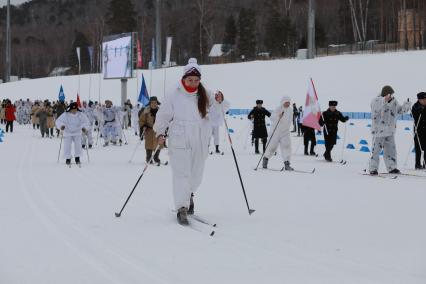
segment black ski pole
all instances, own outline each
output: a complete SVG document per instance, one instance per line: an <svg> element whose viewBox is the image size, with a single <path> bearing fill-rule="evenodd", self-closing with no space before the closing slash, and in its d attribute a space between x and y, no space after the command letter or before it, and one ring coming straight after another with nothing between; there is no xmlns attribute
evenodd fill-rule
<svg viewBox="0 0 426 284"><path fill-rule="evenodd" d="M132 190L126 200L119 213L115 212L115 217L120 217L124 209L127 204L133 193L140 181L148 167L153 158L153 155L148 162L146 162L145 166L142 172ZM155 150L155 153L160 147L160 145L158 145Z"/></svg>
<svg viewBox="0 0 426 284"><path fill-rule="evenodd" d="M284 110L281 114L281 116L278 121L271 135L265 148L265 150L262 154L258 163L255 169L256 170L257 170L259 165L263 158L273 136L281 120L284 115Z"/></svg>
<svg viewBox="0 0 426 284"><path fill-rule="evenodd" d="M233 146L232 141L227 123L223 109L222 107L222 112L226 128L227 132L228 138L232 152L234 160L239 177L239 178L244 196L248 211L249 215L250 215L255 212L255 210L250 208L245 190L243 182L239 168L237 160Z"/></svg>

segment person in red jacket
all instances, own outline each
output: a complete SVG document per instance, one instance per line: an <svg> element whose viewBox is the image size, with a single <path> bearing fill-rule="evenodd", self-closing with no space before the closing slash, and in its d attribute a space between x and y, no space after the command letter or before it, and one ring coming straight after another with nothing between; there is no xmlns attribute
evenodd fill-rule
<svg viewBox="0 0 426 284"><path fill-rule="evenodd" d="M15 106L12 104L10 100L8 100L6 104L5 114L6 126L6 132L9 132L9 128L10 128L10 132L13 132L13 121L16 120L15 114L16 110Z"/></svg>

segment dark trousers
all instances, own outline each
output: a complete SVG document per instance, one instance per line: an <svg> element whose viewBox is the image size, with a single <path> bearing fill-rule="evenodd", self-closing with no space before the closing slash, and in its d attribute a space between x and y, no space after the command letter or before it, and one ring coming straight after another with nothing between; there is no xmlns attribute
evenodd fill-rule
<svg viewBox="0 0 426 284"><path fill-rule="evenodd" d="M6 132L9 132L9 128L10 128L10 132L13 132L13 121L6 121Z"/></svg>
<svg viewBox="0 0 426 284"><path fill-rule="evenodd" d="M331 158L331 152L333 148L336 143L337 136L335 135L324 135L325 145L326 150L324 154L324 157L329 158Z"/></svg>
<svg viewBox="0 0 426 284"><path fill-rule="evenodd" d="M315 132L312 128L312 130L306 131L303 134L303 143L305 146L305 154L309 154L308 153L309 142L311 142L311 147L310 152L311 154L315 153L315 145L317 144L317 140L315 137Z"/></svg>
<svg viewBox="0 0 426 284"><path fill-rule="evenodd" d="M254 140L255 148L255 153L259 153L259 138L255 138ZM267 138L261 138L262 140L263 148L263 152L265 152L267 142Z"/></svg>
<svg viewBox="0 0 426 284"><path fill-rule="evenodd" d="M161 162L160 161L159 156L161 149L158 149L154 154L153 160L157 163ZM148 150L147 148L146 153L146 162L148 163L151 159L153 151L154 150Z"/></svg>

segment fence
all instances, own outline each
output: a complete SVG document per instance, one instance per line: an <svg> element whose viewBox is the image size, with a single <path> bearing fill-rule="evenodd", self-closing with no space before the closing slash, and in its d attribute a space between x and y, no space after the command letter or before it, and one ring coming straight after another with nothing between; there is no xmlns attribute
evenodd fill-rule
<svg viewBox="0 0 426 284"><path fill-rule="evenodd" d="M343 116L347 116L351 119L371 119L371 113L369 112L342 112ZM230 115L246 115L246 116L250 113L251 109L230 109L228 113ZM402 120L412 120L412 118L410 114L404 114L397 119Z"/></svg>

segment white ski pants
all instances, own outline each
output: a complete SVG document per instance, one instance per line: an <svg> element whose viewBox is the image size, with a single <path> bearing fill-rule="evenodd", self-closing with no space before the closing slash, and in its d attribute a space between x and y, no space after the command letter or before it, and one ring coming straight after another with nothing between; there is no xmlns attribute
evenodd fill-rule
<svg viewBox="0 0 426 284"><path fill-rule="evenodd" d="M273 156L279 145L283 161L289 161L290 163L291 153L291 143L290 132L286 132L284 133L279 133L281 134L275 133L275 134L270 140L269 144L264 156L269 159Z"/></svg>
<svg viewBox="0 0 426 284"><path fill-rule="evenodd" d="M107 124L103 126L103 137L106 142L111 142L109 141L115 142L117 137L117 129L116 125L111 123L107 123Z"/></svg>
<svg viewBox="0 0 426 284"><path fill-rule="evenodd" d="M215 147L217 145L219 145L219 126L213 126L212 129L212 134L214 142Z"/></svg>
<svg viewBox="0 0 426 284"><path fill-rule="evenodd" d="M71 136L63 137L64 144L64 148L63 157L66 159L71 159L72 157L71 151L72 143L74 143L74 157L81 157L82 153L82 148L81 144L82 136L80 135L76 136Z"/></svg>
<svg viewBox="0 0 426 284"><path fill-rule="evenodd" d="M172 170L173 180L173 194L175 206L177 210L182 207L188 208L190 203L191 193L195 192L201 184L206 160L208 155L208 142L211 135L210 127L201 127L197 125L175 125L169 129L169 150L170 162Z"/></svg>

